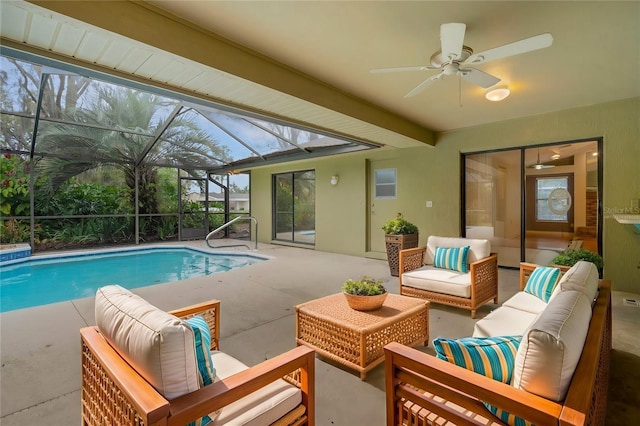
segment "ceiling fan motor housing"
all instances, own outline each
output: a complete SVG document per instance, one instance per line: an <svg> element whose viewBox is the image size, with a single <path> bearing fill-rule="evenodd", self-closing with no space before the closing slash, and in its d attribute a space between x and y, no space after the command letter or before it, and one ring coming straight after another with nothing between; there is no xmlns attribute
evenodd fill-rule
<svg viewBox="0 0 640 426"><path fill-rule="evenodd" d="M443 69L443 73L446 75L454 75L458 72L459 68L459 64L455 62L452 62L452 63L444 65Z"/></svg>
<svg viewBox="0 0 640 426"><path fill-rule="evenodd" d="M463 46L461 53L459 58L451 59L447 57L443 57L441 49L433 54L430 59L430 62L433 67L441 67L445 64L451 64L455 63L458 64L463 62L470 57L473 52L471 48L467 46Z"/></svg>

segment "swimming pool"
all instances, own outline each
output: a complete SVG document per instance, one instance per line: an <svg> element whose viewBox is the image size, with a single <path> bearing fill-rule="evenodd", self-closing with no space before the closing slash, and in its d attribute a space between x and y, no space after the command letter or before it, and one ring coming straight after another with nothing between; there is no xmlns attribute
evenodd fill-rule
<svg viewBox="0 0 640 426"><path fill-rule="evenodd" d="M54 255L40 256L8 265L0 266L0 312L86 297L94 296L99 287L110 284L118 284L128 289L181 280L225 271L250 265L268 259L261 257L244 254L212 253L179 246L134 249L99 251L68 255Z"/></svg>

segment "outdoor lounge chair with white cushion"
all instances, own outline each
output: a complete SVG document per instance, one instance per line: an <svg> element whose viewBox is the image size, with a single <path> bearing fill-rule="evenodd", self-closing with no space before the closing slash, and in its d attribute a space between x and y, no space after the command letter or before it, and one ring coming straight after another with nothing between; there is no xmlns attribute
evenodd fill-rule
<svg viewBox="0 0 640 426"><path fill-rule="evenodd" d="M498 286L497 253L491 253L490 241L485 239L453 238L449 237L429 236L425 246L409 249L401 250L399 256L399 274L400 294L408 296L424 298L432 302L450 305L466 309L471 311L471 317L475 318L477 308L482 305L491 301L498 304ZM442 267L437 266L436 251L451 249L455 251L465 247L469 247L462 271L455 270L454 266Z"/></svg>
<svg viewBox="0 0 640 426"><path fill-rule="evenodd" d="M118 286L107 286L98 290L96 298L96 326L81 328L82 354L82 379L81 400L83 425L199 425L208 423L212 426L225 424L244 425L314 425L314 371L315 353L309 348L301 346L252 367L247 367L239 361L218 350L220 329L220 301L211 301L167 313L156 308L132 293ZM200 368L209 367L212 359L214 370L213 384L205 384ZM210 349L211 359L199 357ZM210 346L205 344L210 337Z"/></svg>

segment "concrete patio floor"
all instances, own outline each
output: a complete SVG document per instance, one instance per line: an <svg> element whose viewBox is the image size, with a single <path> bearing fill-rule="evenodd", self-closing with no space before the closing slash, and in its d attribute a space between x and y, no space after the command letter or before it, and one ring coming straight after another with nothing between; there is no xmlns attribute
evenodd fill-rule
<svg viewBox="0 0 640 426"><path fill-rule="evenodd" d="M343 280L367 275L383 279L390 293L398 293L397 278L390 276L387 263L383 261L261 243L257 252L273 258L268 261L214 275L140 288L133 291L160 308L168 310L212 299L221 299L221 349L251 366L295 347L295 305L339 291ZM78 329L94 323L94 298L85 298L0 314L0 357L1 361L0 410L0 424L6 426L39 424L62 425L80 425L80 346ZM361 381L356 373L317 357L316 362L316 424L320 426L384 425L385 421L384 369L382 365L369 372L365 381ZM640 321L640 309L622 307L622 296L614 292L614 348L640 355L640 340L637 336L637 328ZM438 336L463 337L472 334L473 322L468 311L432 304L430 310L430 340ZM516 292L518 285L518 270L499 269L499 297L502 302ZM478 310L478 319L488 314L496 305L488 304ZM179 244L203 248L205 243L199 241ZM433 349L429 346L418 349L431 353Z"/></svg>

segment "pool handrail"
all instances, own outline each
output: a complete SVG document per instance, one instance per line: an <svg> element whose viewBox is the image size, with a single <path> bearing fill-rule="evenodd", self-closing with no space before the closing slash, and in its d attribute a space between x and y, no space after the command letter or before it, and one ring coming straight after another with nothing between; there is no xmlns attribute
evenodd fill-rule
<svg viewBox="0 0 640 426"><path fill-rule="evenodd" d="M208 247L213 249L231 247L238 247L243 246L250 250L250 246L246 244L234 244L219 246L214 246L209 243L209 239L216 233L225 228L229 226L235 222L241 220L252 220L255 224L255 235L256 233L255 242L255 246L254 250L258 250L258 243L257 239L258 229L258 223L257 219L251 216L238 216L217 228L209 233L205 238L205 242Z"/></svg>

